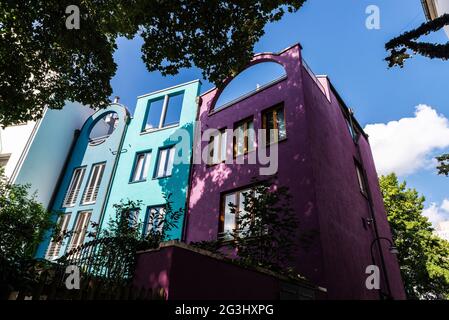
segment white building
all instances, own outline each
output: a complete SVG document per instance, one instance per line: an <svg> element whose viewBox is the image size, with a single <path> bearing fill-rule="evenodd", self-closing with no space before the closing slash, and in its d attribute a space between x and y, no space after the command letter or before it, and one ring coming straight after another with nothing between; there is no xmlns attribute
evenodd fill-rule
<svg viewBox="0 0 449 320"><path fill-rule="evenodd" d="M5 167L5 175L11 183L24 184L31 184L30 193L36 192L37 200L47 208L51 205L51 200L70 151L76 130L80 130L87 118L93 114L94 110L77 103L67 103L63 110L45 110L43 117L39 121L7 127L0 130L0 166Z"/></svg>
<svg viewBox="0 0 449 320"><path fill-rule="evenodd" d="M421 0L423 5L427 20L432 20L443 15L444 14L449 13L449 0ZM449 26L445 26L445 30L449 38Z"/></svg>

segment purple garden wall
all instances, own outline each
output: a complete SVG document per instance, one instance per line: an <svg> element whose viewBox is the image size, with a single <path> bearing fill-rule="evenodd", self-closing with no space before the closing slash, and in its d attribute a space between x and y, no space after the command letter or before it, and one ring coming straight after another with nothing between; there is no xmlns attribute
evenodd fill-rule
<svg viewBox="0 0 449 320"><path fill-rule="evenodd" d="M300 222L300 230L315 234L308 248L299 247L295 255L295 264L299 273L319 286L327 288L330 298L377 299L379 293L365 289L365 267L371 264L370 245L375 236L371 227L365 229L362 218L371 216L367 199L360 193L353 158L359 159L357 148L350 135L341 109L335 96L329 88L330 102L303 67L300 45L296 45L278 54L262 54L255 56L252 64L267 61L279 62L287 71L287 78L235 104L214 113L209 113L220 93L217 88L201 96L199 115L201 133L209 128L233 128L235 123L250 116L254 117L254 130L261 128L261 111L283 101L286 123L287 139L279 143L279 165L276 184L288 187L293 197L292 204ZM259 177L259 165L222 164L212 166L193 164L185 238L186 242L191 242L216 239L218 234L221 194L250 185L252 177ZM374 206L380 234L391 237L380 196L375 169L368 145L361 136L360 148L373 195ZM385 249L384 255L392 284L392 296L403 299L404 295L396 259ZM198 155L208 143L196 141L194 152ZM232 153L232 140L228 139L228 153Z"/></svg>

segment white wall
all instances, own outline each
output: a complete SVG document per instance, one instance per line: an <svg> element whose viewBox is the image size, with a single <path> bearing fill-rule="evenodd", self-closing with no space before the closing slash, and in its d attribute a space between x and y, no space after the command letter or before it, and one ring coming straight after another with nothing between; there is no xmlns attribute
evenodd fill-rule
<svg viewBox="0 0 449 320"><path fill-rule="evenodd" d="M81 128L86 120L95 111L78 103L72 103L68 102L62 110L47 110L43 117L37 125L31 144L26 152L26 156L21 164L19 164L18 173L11 178L13 183L22 184L31 183L31 192L37 192L37 200L47 207L50 201L67 157L74 138L74 131ZM14 139L10 143L15 143L15 137Z"/></svg>
<svg viewBox="0 0 449 320"><path fill-rule="evenodd" d="M440 16L446 13L449 13L449 0L434 0L436 9L437 9L438 16ZM449 38L449 26L446 26L445 29L446 33L448 36Z"/></svg>
<svg viewBox="0 0 449 320"><path fill-rule="evenodd" d="M23 152L35 126L36 122L29 122L25 124L7 127L3 130L0 126L0 157L4 157L10 153L10 157L5 167L5 174L8 179L10 179L16 167Z"/></svg>

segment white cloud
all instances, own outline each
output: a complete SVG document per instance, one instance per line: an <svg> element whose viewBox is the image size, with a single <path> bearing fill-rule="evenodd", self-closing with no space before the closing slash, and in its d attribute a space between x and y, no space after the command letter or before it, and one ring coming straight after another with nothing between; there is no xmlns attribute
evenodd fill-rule
<svg viewBox="0 0 449 320"><path fill-rule="evenodd" d="M384 175L394 172L398 175L402 176L410 174L427 167L435 168L432 156L433 152L439 149L443 149L449 147L449 121L444 115L438 114L436 110L427 105L420 105L416 107L414 118L403 118L397 121L393 121L386 123L370 124L366 126L364 130L370 137L370 143L375 161L377 170L379 175Z"/></svg>
<svg viewBox="0 0 449 320"><path fill-rule="evenodd" d="M444 199L440 205L435 203L431 203L429 207L423 210L423 215L429 218L429 220L432 224L435 230L435 233L441 237L449 240L449 199Z"/></svg>

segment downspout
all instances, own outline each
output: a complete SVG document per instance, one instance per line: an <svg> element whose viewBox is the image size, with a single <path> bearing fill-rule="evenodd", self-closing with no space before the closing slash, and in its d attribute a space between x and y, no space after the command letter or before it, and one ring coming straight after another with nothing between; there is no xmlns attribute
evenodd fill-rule
<svg viewBox="0 0 449 320"><path fill-rule="evenodd" d="M370 213L371 217L374 227L375 236L376 236L375 240L380 238L380 237L376 220L370 185L366 175L365 167L359 144L357 138L353 137L355 143L359 161L362 166L363 170L363 177L365 185L367 189L367 194ZM382 268L385 279L387 289L389 297L391 297L391 290L387 271L385 263L385 259L380 241L376 241L380 255ZM349 108L349 119L351 127L354 128L353 123L353 111ZM379 294L382 299L381 293L382 293L379 289Z"/></svg>
<svg viewBox="0 0 449 320"><path fill-rule="evenodd" d="M113 181L115 177L118 165L119 160L122 153L122 150L127 131L131 119L127 110L126 113L124 121L125 119L125 127L123 131L121 139L117 150L117 154L114 163L111 175L108 184L106 192L105 200L104 200L101 208L100 219L98 227L99 232L102 228L103 223L105 214L106 206L109 200L111 191L112 189Z"/></svg>

